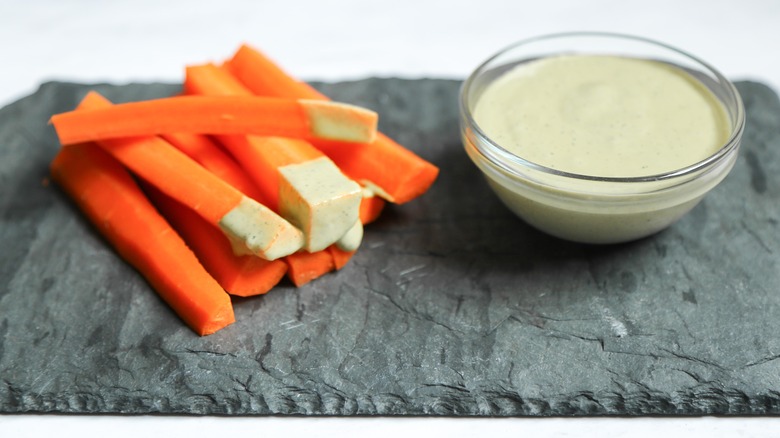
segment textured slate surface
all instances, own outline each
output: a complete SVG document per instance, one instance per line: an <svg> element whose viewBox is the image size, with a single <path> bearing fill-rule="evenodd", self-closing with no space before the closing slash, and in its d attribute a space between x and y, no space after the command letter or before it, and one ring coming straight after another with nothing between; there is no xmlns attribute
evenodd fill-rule
<svg viewBox="0 0 780 438"><path fill-rule="evenodd" d="M425 198L387 210L381 220L368 228L364 246L346 269L296 290L287 283L264 297L235 301L237 324L203 339L186 328L132 269L118 259L57 188L45 184L47 165L57 148L53 129L45 123L52 113L72 108L87 86L49 82L33 95L0 110L0 412L260 414L566 415L581 414L780 414L780 183L780 105L774 92L757 83L739 83L749 114L742 155L728 179L680 223L652 238L619 246L595 247L564 242L540 234L513 217L494 199L460 147L456 116L457 81L374 79L319 86L334 97L378 109L384 130L443 168L439 181ZM179 90L173 85L96 86L116 102L166 95Z"/></svg>

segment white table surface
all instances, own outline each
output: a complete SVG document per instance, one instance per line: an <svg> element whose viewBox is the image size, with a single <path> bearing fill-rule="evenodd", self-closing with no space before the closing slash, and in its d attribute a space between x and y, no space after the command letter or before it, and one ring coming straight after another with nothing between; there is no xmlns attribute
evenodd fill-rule
<svg viewBox="0 0 780 438"><path fill-rule="evenodd" d="M196 1L0 0L0 108L34 91L40 83L50 80L121 83L158 81L181 82L185 65L227 59L243 41L260 48L300 78L332 81L377 76L463 78L488 55L512 42L536 35L565 31L594 30L634 34L666 42L696 55L715 66L731 79L755 79L780 90L780 0L654 0L632 1L604 0L532 0L424 1L420 0L256 1L246 0ZM251 433L266 436L397 436L401 434L447 436L560 436L583 437L608 436L776 436L780 428L779 418L583 418L523 419L351 418L209 417L0 415L0 437L44 436L55 432L60 437L85 437L107 432L115 436L191 436Z"/></svg>

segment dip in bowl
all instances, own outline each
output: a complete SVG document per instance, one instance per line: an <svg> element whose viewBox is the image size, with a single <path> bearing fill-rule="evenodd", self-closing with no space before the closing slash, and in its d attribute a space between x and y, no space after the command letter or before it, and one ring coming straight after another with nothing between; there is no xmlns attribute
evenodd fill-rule
<svg viewBox="0 0 780 438"><path fill-rule="evenodd" d="M554 236L573 241L604 244L629 241L657 233L683 216L729 173L736 159L744 125L744 109L737 90L723 75L705 63L677 49L642 38L604 33L567 33L540 37L513 44L482 63L463 84L460 97L460 126L465 149L498 197L516 214L531 225Z"/></svg>

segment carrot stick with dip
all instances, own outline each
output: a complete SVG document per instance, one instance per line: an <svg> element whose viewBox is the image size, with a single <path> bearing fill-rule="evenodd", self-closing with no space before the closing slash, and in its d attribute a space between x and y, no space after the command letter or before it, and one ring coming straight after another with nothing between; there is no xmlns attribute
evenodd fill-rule
<svg viewBox="0 0 780 438"><path fill-rule="evenodd" d="M410 201L426 192L438 175L438 168L381 133L377 133L377 139L364 143L346 143L338 141L313 140L315 146L331 158L345 174L357 182L374 190L377 195L391 202L400 204ZM257 95L328 101L328 97L319 92L309 85L294 78L261 52L244 44L224 66L245 86Z"/></svg>
<svg viewBox="0 0 780 438"><path fill-rule="evenodd" d="M191 208L207 221L220 229L230 241L236 254L254 254L262 258L271 260L291 254L300 249L304 243L301 231L263 205L243 194L201 166L159 137L155 136L107 139L96 143L134 173L166 194ZM92 91L82 101L76 113L82 108L98 109L110 107L111 102Z"/></svg>
<svg viewBox="0 0 780 438"><path fill-rule="evenodd" d="M146 136L174 132L205 134L240 134L273 135L309 139L325 139L358 142L372 141L376 134L377 113L352 105L319 101L245 96L238 97L212 96L175 96L164 98L119 104L108 107L66 112L52 116L51 120L63 145L121 137Z"/></svg>
<svg viewBox="0 0 780 438"><path fill-rule="evenodd" d="M274 136L233 136L219 135L218 139L247 170L261 189L270 208L275 210L303 231L305 237L304 250L311 252L320 251L335 243L347 251L355 251L362 238L362 224L360 220L361 187L343 174L337 166L320 151L304 140ZM219 67L211 64L191 66L186 69L185 90L212 96L252 96L251 92Z"/></svg>

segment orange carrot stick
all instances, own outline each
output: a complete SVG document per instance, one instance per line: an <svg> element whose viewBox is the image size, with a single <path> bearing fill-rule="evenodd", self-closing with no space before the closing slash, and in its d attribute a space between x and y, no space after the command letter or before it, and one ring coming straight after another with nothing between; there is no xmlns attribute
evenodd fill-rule
<svg viewBox="0 0 780 438"><path fill-rule="evenodd" d="M364 225L374 222L379 217L385 206L385 201L381 198L377 196L370 196L366 197L363 197L361 201L359 215L361 222Z"/></svg>
<svg viewBox="0 0 780 438"><path fill-rule="evenodd" d="M318 101L273 98L251 97L177 96L122 104L85 111L73 111L55 115L51 120L63 145L121 137L144 136L174 132L209 134L242 134L275 135L300 138L319 138L352 142L371 141L375 137L377 116L374 112L351 105L335 103L328 104Z"/></svg>
<svg viewBox="0 0 780 438"><path fill-rule="evenodd" d="M346 175L365 186L374 189L377 195L393 203L402 204L410 201L425 193L436 179L439 171L437 167L380 133L377 133L377 139L371 143L365 144L337 142L321 140L313 140L313 144L335 162Z"/></svg>
<svg viewBox="0 0 780 438"><path fill-rule="evenodd" d="M313 252L313 253L302 251L288 256L284 259L289 268L287 274L288 278L297 286L299 287L315 279L332 271L335 267L334 260L332 254L327 249L321 251Z"/></svg>
<svg viewBox="0 0 780 438"><path fill-rule="evenodd" d="M281 260L268 261L251 255L235 256L230 244L218 229L204 220L190 209L169 197L150 185L144 183L144 189L157 207L179 233L196 255L206 269L229 294L245 297L267 293L278 283L287 271L287 264Z"/></svg>
<svg viewBox="0 0 780 438"><path fill-rule="evenodd" d="M230 299L212 277L204 269L182 240L151 204L129 174L120 164L94 144L77 144L62 149L51 164L52 178L65 190L94 225L124 259L137 269L157 292L188 325L199 335L209 335L235 321Z"/></svg>
<svg viewBox="0 0 780 438"><path fill-rule="evenodd" d="M271 59L256 49L244 44L237 51L232 58L225 63L225 67L242 83L257 95L268 96L288 97L295 96L295 98L319 100L329 100L329 98L306 83L298 80L290 75Z"/></svg>
<svg viewBox="0 0 780 438"><path fill-rule="evenodd" d="M206 169L244 194L263 204L268 205L258 187L235 160L228 154L215 142L205 135L180 133L161 134L162 138L194 160Z"/></svg>
<svg viewBox="0 0 780 438"><path fill-rule="evenodd" d="M379 132L376 140L369 144L351 144L322 141L315 141L315 146L331 158L347 176L364 185L378 187L377 193L388 200L399 204L412 200L426 191L437 177L439 169ZM236 53L225 65L235 77L255 94L274 97L313 99L328 99L307 84L296 80L290 76L271 60L257 50L244 45Z"/></svg>
<svg viewBox="0 0 780 438"><path fill-rule="evenodd" d="M324 250L313 253L303 251L288 256L284 259L288 266L287 276L295 285L299 287L312 281L334 270L340 270L346 265L355 253L355 251L346 251L341 249L336 245L332 245Z"/></svg>
<svg viewBox="0 0 780 438"><path fill-rule="evenodd" d="M217 136L223 144L248 171L262 191L268 205L303 231L306 241L304 248L309 252L319 251L342 239L358 220L361 191L359 185L350 180L321 152L304 140L279 137L239 136ZM211 64L187 67L185 86L187 90L216 96L231 92L240 97L251 94L227 72ZM355 246L360 240L349 239Z"/></svg>
<svg viewBox="0 0 780 438"><path fill-rule="evenodd" d="M185 78L183 86L185 94L192 95L221 96L244 96L249 97L254 96L253 92L247 88L226 70L212 63L207 64L187 66L185 70Z"/></svg>
<svg viewBox="0 0 780 438"><path fill-rule="evenodd" d="M355 251L345 251L339 248L335 245L333 245L327 249L330 252L334 262L334 266L336 270L340 270L346 265L355 253Z"/></svg>
<svg viewBox="0 0 780 438"><path fill-rule="evenodd" d="M249 198L214 175L159 137L149 136L103 140L97 143L137 175L170 196L193 209L208 222L220 228L229 239L238 253L251 253L267 259L275 259L297 251L303 244L302 233L266 207ZM77 111L104 108L112 104L97 93L92 92L86 96Z"/></svg>

